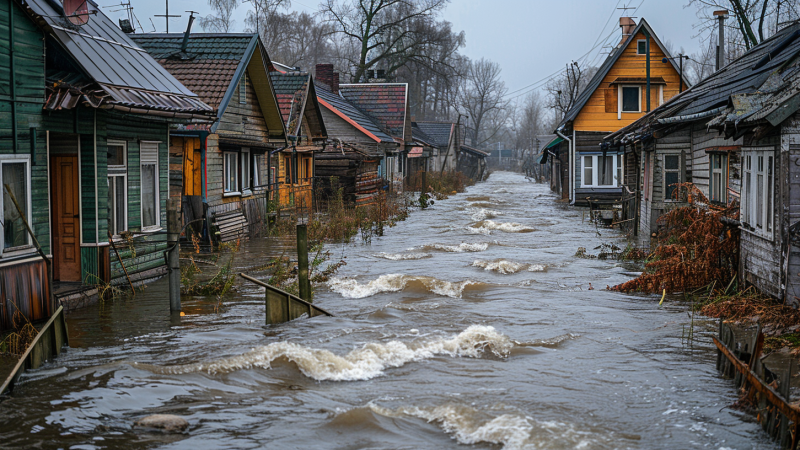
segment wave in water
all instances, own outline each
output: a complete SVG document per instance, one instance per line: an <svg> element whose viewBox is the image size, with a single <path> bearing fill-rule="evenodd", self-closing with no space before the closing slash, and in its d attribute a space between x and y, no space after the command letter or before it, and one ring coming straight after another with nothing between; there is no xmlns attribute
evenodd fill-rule
<svg viewBox="0 0 800 450"><path fill-rule="evenodd" d="M429 253L406 253L392 254L382 252L374 255L374 256L394 261L405 260L416 260L428 258L433 256Z"/></svg>
<svg viewBox="0 0 800 450"><path fill-rule="evenodd" d="M312 348L289 342L280 342L262 346L241 355L210 362L171 366L156 366L147 364L133 363L136 367L145 369L158 374L182 374L204 372L211 374L226 373L254 368L270 369L272 361L283 359L293 362L304 375L315 380L348 381L367 380L382 375L387 368L400 367L409 362L433 358L438 355L478 358L487 353L503 358L507 357L515 345L508 337L500 333L490 326L473 325L451 338L439 338L422 342L410 342L392 341L384 343L369 343L342 356L337 355L327 350Z"/></svg>
<svg viewBox="0 0 800 450"><path fill-rule="evenodd" d="M502 274L513 274L525 270L529 272L542 272L547 268L543 265L539 264L527 264L501 259L492 261L484 260L475 260L472 264L473 267L480 267L487 271L493 271Z"/></svg>
<svg viewBox="0 0 800 450"><path fill-rule="evenodd" d="M490 209L484 208L470 208L469 212L471 212L471 216L474 221L481 221L498 217L498 216L502 215L502 212Z"/></svg>
<svg viewBox="0 0 800 450"><path fill-rule="evenodd" d="M431 244L420 247L424 250L436 250L455 253L472 252L481 252L487 250L490 245L487 243L463 243L456 245Z"/></svg>
<svg viewBox="0 0 800 450"><path fill-rule="evenodd" d="M378 415L391 418L415 417L436 424L460 443L465 445L484 443L501 445L503 450L542 448L605 448L609 443L609 436L592 430L580 431L572 424L553 421L541 421L528 416L513 408L503 405L492 406L480 409L462 404L452 403L436 406L403 406L393 409L370 403L362 408L356 408L340 414L334 420L340 424L349 420L345 416L363 417L365 410Z"/></svg>
<svg viewBox="0 0 800 450"><path fill-rule="evenodd" d="M461 298L465 289L471 286L480 287L483 283L468 280L460 282L450 282L427 276L416 276L397 274L387 274L361 285L356 279L342 278L332 278L328 283L328 287L333 291L347 298L363 298L386 292L397 292L407 289L413 289L425 291L453 298Z"/></svg>
<svg viewBox="0 0 800 450"><path fill-rule="evenodd" d="M487 235L491 233L491 231L497 230L509 233L526 233L535 231L534 229L514 222L497 222L490 220L485 220L483 221L479 221L472 225L467 227L467 230L474 233Z"/></svg>

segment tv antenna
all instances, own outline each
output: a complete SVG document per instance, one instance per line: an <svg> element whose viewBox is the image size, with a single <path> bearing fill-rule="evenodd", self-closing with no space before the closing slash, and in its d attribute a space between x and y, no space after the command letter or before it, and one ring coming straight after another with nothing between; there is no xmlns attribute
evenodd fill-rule
<svg viewBox="0 0 800 450"><path fill-rule="evenodd" d="M615 9L622 10L623 10L623 16L621 17L627 17L626 14L629 9L635 10L638 9L631 6L629 6L623 3L623 7L619 7Z"/></svg>
<svg viewBox="0 0 800 450"><path fill-rule="evenodd" d="M178 18L182 16L180 15L170 15L169 12L169 0L165 0L166 6L165 14L163 15L154 15L154 17L161 17L165 18L166 26L166 32L169 33L169 22L170 18Z"/></svg>

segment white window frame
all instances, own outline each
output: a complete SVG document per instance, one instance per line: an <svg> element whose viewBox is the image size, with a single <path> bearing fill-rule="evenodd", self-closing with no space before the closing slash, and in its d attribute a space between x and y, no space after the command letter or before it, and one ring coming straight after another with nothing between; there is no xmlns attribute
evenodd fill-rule
<svg viewBox="0 0 800 450"><path fill-rule="evenodd" d="M123 158L124 164L120 165L107 164L109 169L127 169L128 153L128 145L127 141L123 140L108 139L107 144L109 146L115 145L115 146L123 146Z"/></svg>
<svg viewBox="0 0 800 450"><path fill-rule="evenodd" d="M240 169L239 152L223 151L223 197L237 196L241 196L240 185ZM229 164L229 157L236 161L237 166L234 171L235 179L234 186L228 186L230 169Z"/></svg>
<svg viewBox="0 0 800 450"><path fill-rule="evenodd" d="M639 85L618 85L618 119L622 119L621 118L622 113L642 113L642 87ZM625 88L636 88L638 91L638 111L623 111L623 92Z"/></svg>
<svg viewBox="0 0 800 450"><path fill-rule="evenodd" d="M775 184L775 165L776 153L773 147L761 148L742 149L742 187L740 207L740 215L743 230L771 241L774 234L774 208ZM759 205L759 199L762 207L761 216L761 226L758 225L757 213ZM758 199L758 190L759 176L761 176L761 195ZM759 157L763 158L763 164L759 168Z"/></svg>
<svg viewBox="0 0 800 450"><path fill-rule="evenodd" d="M140 161L139 165L140 171L140 218L142 231L153 231L161 228L160 215L160 190L159 161L158 154L160 150L159 147L160 142L152 141L140 141ZM155 225L145 227L143 224L144 219L143 196L144 189L143 182L143 165L155 165L155 182L154 191L155 199ZM152 146L156 147L156 158L146 158L142 156L142 149L146 146Z"/></svg>
<svg viewBox="0 0 800 450"><path fill-rule="evenodd" d="M121 174L114 173L110 173L107 177L109 180L113 178L123 178L123 187L124 191L123 195L124 207L123 206L124 214L124 223L122 227L117 227L122 231L128 230L129 217L128 208L128 177L127 173ZM108 231L111 232L112 231L111 222L112 218L108 216ZM112 233L113 237L119 237L119 233ZM109 183L109 189L111 189L112 183Z"/></svg>
<svg viewBox="0 0 800 450"><path fill-rule="evenodd" d="M31 162L30 155L4 155L0 157L0 186L4 189L0 193L4 194L5 184L2 178L2 164L13 163L24 163L26 172L25 177L27 192L27 203L26 220L31 224L32 210L32 197ZM5 240L4 219L0 228L0 258L13 257L21 254L30 253L33 249L30 236L26 231L26 244L19 246L5 249ZM5 211L4 199L5 195L0 195L0 210ZM15 208L13 204L10 207Z"/></svg>
<svg viewBox="0 0 800 450"><path fill-rule="evenodd" d="M251 183L252 167L252 162L250 150L249 148L242 148L240 153L239 164L240 177L239 181L240 191L245 195L251 194L252 187Z"/></svg>
<svg viewBox="0 0 800 450"><path fill-rule="evenodd" d="M709 195L708 197L710 202L721 204L727 204L728 198L728 173L729 155L725 153L709 153ZM714 199L714 188L715 190L714 178L714 174L718 174L720 179L720 199ZM720 158L720 168L714 168L714 158Z"/></svg>
<svg viewBox="0 0 800 450"><path fill-rule="evenodd" d="M665 202L680 202L681 200L674 199L667 195L668 188L669 186L666 180L666 174L678 172L678 183L683 183L685 176L683 169L683 154L675 152L670 152L661 155L662 185L662 200ZM667 157L674 157L672 156L678 157L678 169L667 169L666 165Z"/></svg>
<svg viewBox="0 0 800 450"><path fill-rule="evenodd" d="M642 56L646 56L647 49L646 51L647 40L645 39L639 39L641 40L637 40L636 54ZM639 53L639 47L640 43L644 43L645 44L644 48L644 52Z"/></svg>
<svg viewBox="0 0 800 450"><path fill-rule="evenodd" d="M599 173L600 169L599 164L599 160L601 155L597 154L593 155L581 155L580 159L581 163L581 187L592 188L601 188L614 189L620 187L623 181L619 179L619 176L622 172L621 167L623 159L621 154L608 153L606 157L613 157L613 177L614 183L610 185L599 185ZM587 167L586 166L586 158L591 158L591 163L592 177L591 184L587 184L585 175Z"/></svg>

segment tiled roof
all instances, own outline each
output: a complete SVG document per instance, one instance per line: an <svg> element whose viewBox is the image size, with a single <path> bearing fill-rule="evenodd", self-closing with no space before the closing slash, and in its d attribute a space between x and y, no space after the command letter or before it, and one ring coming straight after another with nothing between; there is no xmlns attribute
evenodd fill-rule
<svg viewBox="0 0 800 450"><path fill-rule="evenodd" d="M339 90L342 96L375 119L390 135L400 138L404 137L404 131L406 114L407 84L403 83L366 83L362 84L341 84Z"/></svg>
<svg viewBox="0 0 800 450"><path fill-rule="evenodd" d="M234 75L248 48L255 37L253 34L191 34L186 52L182 54L180 50L183 41L184 33L171 33L169 34L152 34L132 35L136 42L151 54L163 67L215 109L219 107L233 79Z"/></svg>
<svg viewBox="0 0 800 450"><path fill-rule="evenodd" d="M414 122L414 124L433 140L439 148L446 148L449 146L451 133L454 128L454 124L447 122Z"/></svg>
<svg viewBox="0 0 800 450"><path fill-rule="evenodd" d="M322 83L315 83L316 91L318 98L337 110L366 130L378 138L383 143L395 143L394 139L381 129L377 122L367 115L353 104L340 96L332 93L329 87ZM333 134L330 138L337 138Z"/></svg>
<svg viewBox="0 0 800 450"><path fill-rule="evenodd" d="M287 126L287 130L291 133L296 129L298 117L296 117L302 109L302 105L305 101L310 75L304 72L290 72L284 73L273 71L270 75L278 102L282 117ZM294 126L289 125L293 122L295 122ZM296 104L298 107L293 108Z"/></svg>

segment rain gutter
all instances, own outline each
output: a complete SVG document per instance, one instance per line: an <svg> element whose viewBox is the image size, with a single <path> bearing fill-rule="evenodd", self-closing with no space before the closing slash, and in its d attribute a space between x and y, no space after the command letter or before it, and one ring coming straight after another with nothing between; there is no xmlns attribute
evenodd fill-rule
<svg viewBox="0 0 800 450"><path fill-rule="evenodd" d="M688 122L705 118L718 114L722 112L727 109L727 106L723 106L711 110L699 113L658 119L656 120L660 124L668 124L675 123Z"/></svg>

